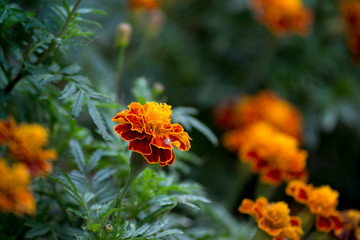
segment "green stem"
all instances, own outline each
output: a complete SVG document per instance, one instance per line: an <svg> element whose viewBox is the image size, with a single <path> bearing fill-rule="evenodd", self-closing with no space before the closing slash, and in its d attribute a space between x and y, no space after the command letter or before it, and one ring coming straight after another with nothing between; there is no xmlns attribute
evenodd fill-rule
<svg viewBox="0 0 360 240"><path fill-rule="evenodd" d="M118 99L120 100L121 86L121 81L123 68L124 64L125 54L125 47L121 46L120 46L118 51L117 66L117 71L116 80L117 85L116 87Z"/></svg>
<svg viewBox="0 0 360 240"><path fill-rule="evenodd" d="M268 198L266 199L271 199L271 198L274 194L277 189L277 186L275 186L268 184L263 183L260 181L259 180L255 189L255 194L256 198L260 197L261 196Z"/></svg>
<svg viewBox="0 0 360 240"><path fill-rule="evenodd" d="M229 188L224 204L228 210L232 211L235 204L239 204L237 202L239 198L239 197L245 189L245 188L254 176L250 170L249 165L249 164L240 163L239 165L238 163L238 170L236 174L236 178L232 183L232 184Z"/></svg>
<svg viewBox="0 0 360 240"><path fill-rule="evenodd" d="M308 207L304 206L304 208L296 215L301 218L302 224L302 228L304 232L304 235L306 235L312 228L314 226L315 218L314 214L311 213Z"/></svg>
<svg viewBox="0 0 360 240"><path fill-rule="evenodd" d="M126 195L132 185L137 177L149 164L140 153L134 152L133 151L131 156L130 163L130 172L125 184L124 188L118 196L116 200L115 208L118 208L118 222L120 222L121 211L120 206L121 208L121 202Z"/></svg>
<svg viewBox="0 0 360 240"><path fill-rule="evenodd" d="M252 240L271 240L272 238L272 237L262 230L260 229L259 228L253 237Z"/></svg>

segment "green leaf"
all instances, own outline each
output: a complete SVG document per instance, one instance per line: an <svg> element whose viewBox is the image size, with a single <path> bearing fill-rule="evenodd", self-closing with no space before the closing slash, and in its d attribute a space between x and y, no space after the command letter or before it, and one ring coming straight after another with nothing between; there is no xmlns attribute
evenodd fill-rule
<svg viewBox="0 0 360 240"><path fill-rule="evenodd" d="M36 238L37 237L43 236L52 230L48 227L41 224L37 224L39 225L35 225L31 226L31 229L25 234L25 238L32 239Z"/></svg>
<svg viewBox="0 0 360 240"><path fill-rule="evenodd" d="M217 138L215 134L204 124L197 119L193 117L189 116L187 116L187 119L188 121L191 125L205 136L206 136L211 143L215 146L218 146L219 143Z"/></svg>
<svg viewBox="0 0 360 240"><path fill-rule="evenodd" d="M56 82L62 80L62 75L50 75L50 77L44 78L39 82L41 83L39 84L44 85L51 82Z"/></svg>
<svg viewBox="0 0 360 240"><path fill-rule="evenodd" d="M99 149L95 151L90 158L89 162L86 165L86 173L89 173L91 171L96 167L102 156L103 151L101 150L103 149Z"/></svg>
<svg viewBox="0 0 360 240"><path fill-rule="evenodd" d="M72 114L73 118L74 118L78 117L83 105L84 98L84 94L85 94L83 90L79 90L75 96L75 99L72 106Z"/></svg>
<svg viewBox="0 0 360 240"><path fill-rule="evenodd" d="M75 83L71 82L69 83L68 83L62 91L60 96L59 99L64 99L70 96L76 91L76 87Z"/></svg>
<svg viewBox="0 0 360 240"><path fill-rule="evenodd" d="M81 67L75 63L75 64L69 66L63 69L61 72L68 75L72 75L80 71L81 69Z"/></svg>
<svg viewBox="0 0 360 240"><path fill-rule="evenodd" d="M110 138L108 133L104 122L99 112L96 108L94 104L89 97L87 97L88 109L90 115L98 129L100 133L104 140L108 141Z"/></svg>
<svg viewBox="0 0 360 240"><path fill-rule="evenodd" d="M74 140L71 140L69 144L71 151L72 154L74 158L74 161L80 171L84 173L85 171L84 172L85 163L85 159L81 148L78 142Z"/></svg>
<svg viewBox="0 0 360 240"><path fill-rule="evenodd" d="M116 171L115 169L111 168L105 168L95 173L92 179L93 185L98 185L105 180L113 175Z"/></svg>
<svg viewBox="0 0 360 240"><path fill-rule="evenodd" d="M106 12L103 11L98 9L86 8L81 8L77 10L77 13L82 14L94 13L104 15L106 15Z"/></svg>
<svg viewBox="0 0 360 240"><path fill-rule="evenodd" d="M184 234L183 231L182 231L178 229L170 229L166 230L160 233L155 236L156 239L164 237L169 235L180 234Z"/></svg>
<svg viewBox="0 0 360 240"><path fill-rule="evenodd" d="M63 0L63 4L65 9L67 13L67 15L70 15L71 11L69 5L68 5L66 0Z"/></svg>

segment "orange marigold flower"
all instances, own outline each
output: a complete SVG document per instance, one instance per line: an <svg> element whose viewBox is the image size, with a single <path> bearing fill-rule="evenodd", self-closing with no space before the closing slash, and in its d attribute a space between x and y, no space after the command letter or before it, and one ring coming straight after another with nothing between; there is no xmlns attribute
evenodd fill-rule
<svg viewBox="0 0 360 240"><path fill-rule="evenodd" d="M350 51L353 55L356 61L360 61L360 1L358 0L343 0L338 2L340 2L340 8L343 19L345 25L347 37L347 43Z"/></svg>
<svg viewBox="0 0 360 240"><path fill-rule="evenodd" d="M32 176L42 176L52 172L52 165L50 162L57 159L57 154L55 150L51 149L43 149L47 145L48 137L48 131L42 126L38 124L20 124L15 127L12 133L12 137L7 141L8 146L12 156L15 160L20 161L27 165Z"/></svg>
<svg viewBox="0 0 360 240"><path fill-rule="evenodd" d="M313 185L309 184L308 185L303 182L294 180L288 183L288 185L286 189L286 193L291 196L293 196L296 201L306 204L309 208L311 213L316 214L316 228L320 231L328 232L332 230L336 233L342 230L343 226L343 222L342 218L339 213L336 209L338 203L338 199L339 193L328 186L313 187Z"/></svg>
<svg viewBox="0 0 360 240"><path fill-rule="evenodd" d="M158 0L129 0L129 5L131 9L145 9L149 10L158 8L159 6L160 5Z"/></svg>
<svg viewBox="0 0 360 240"><path fill-rule="evenodd" d="M344 222L344 226L342 230L336 234L337 238L341 240L360 240L360 225L359 227L360 219L360 211L352 209L344 211L340 212L340 213L343 218Z"/></svg>
<svg viewBox="0 0 360 240"><path fill-rule="evenodd" d="M21 163L16 163L10 168L4 160L0 158L0 211L7 213L13 213L21 217L24 214L34 215L36 210L36 206L35 201L28 187L30 180L30 175L25 165Z"/></svg>
<svg viewBox="0 0 360 240"><path fill-rule="evenodd" d="M234 114L234 122L237 127L243 127L258 121L265 121L267 122L277 129L289 135L293 136L299 140L301 140L303 122L303 118L301 114L296 107L291 104L273 92L268 90L264 90L252 96L246 96L239 100L235 107Z"/></svg>
<svg viewBox="0 0 360 240"><path fill-rule="evenodd" d="M173 147L177 148L182 151L186 151L190 149L190 138L181 125L171 123L170 117L172 112L170 106L164 103L161 104L153 102L148 102L144 105L132 102L129 106L129 110L124 110L111 119L119 124L115 126L114 131L124 140L129 142L128 149L141 154L150 163L160 163L161 166L170 165L174 162L175 158L173 151Z"/></svg>
<svg viewBox="0 0 360 240"><path fill-rule="evenodd" d="M250 0L250 6L253 10L257 19L269 29L273 34L281 36L286 35L292 33L303 35L308 35L312 21L312 12L308 9L303 6L301 0Z"/></svg>
<svg viewBox="0 0 360 240"><path fill-rule="evenodd" d="M276 185L281 183L283 180L287 182L293 179L301 179L303 180L307 178L306 164L307 152L298 148L298 141L294 138L278 131L265 122L258 122L240 130L235 130L228 132L224 135L224 144L228 149L233 150L238 149L241 161L250 163L253 172L260 174L263 182Z"/></svg>
<svg viewBox="0 0 360 240"><path fill-rule="evenodd" d="M258 224L258 227L273 237L273 239L280 240L288 239L291 240L299 240L303 232L301 226L301 222L300 218L296 217L290 216L290 210L285 202L269 203L267 199L263 197L259 197L255 202L249 199L244 199L238 209L241 213L245 213L255 217Z"/></svg>

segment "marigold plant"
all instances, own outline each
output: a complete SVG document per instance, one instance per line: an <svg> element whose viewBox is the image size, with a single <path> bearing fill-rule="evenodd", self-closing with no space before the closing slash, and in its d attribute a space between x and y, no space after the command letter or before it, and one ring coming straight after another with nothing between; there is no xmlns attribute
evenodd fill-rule
<svg viewBox="0 0 360 240"><path fill-rule="evenodd" d="M11 155L14 160L22 162L28 167L30 172L32 176L42 176L52 172L52 166L51 161L56 160L57 158L57 154L55 150L51 149L43 149L47 145L48 139L48 131L42 126L38 124L17 124L13 118L9 118L9 120L5 121L0 121L0 129L4 131L1 137L4 143L8 145Z"/></svg>
<svg viewBox="0 0 360 240"><path fill-rule="evenodd" d="M119 123L113 130L125 141L129 141L128 149L139 153L150 163L159 163L162 166L174 164L175 156L173 152L173 147L177 148L182 151L186 151L190 149L190 141L191 139L180 124L172 123L170 117L172 112L171 107L165 103L148 102L144 105L133 102L128 106L130 110L125 110L117 114L112 120Z"/></svg>
<svg viewBox="0 0 360 240"><path fill-rule="evenodd" d="M10 168L4 159L0 159L0 211L7 213L13 213L19 216L21 216L25 214L34 215L36 210L36 206L35 201L29 189L30 179L30 174L27 168L24 164L20 163L13 164Z"/></svg>
<svg viewBox="0 0 360 240"><path fill-rule="evenodd" d="M285 202L269 203L267 199L263 197L259 197L255 202L249 199L244 199L238 209L241 213L245 213L253 216L256 220L259 228L261 229L277 240L282 240L286 239L293 240L298 240L303 233L301 226L301 219L297 217L290 216L290 210Z"/></svg>
<svg viewBox="0 0 360 240"><path fill-rule="evenodd" d="M307 153L305 150L300 150L298 141L294 138L278 131L265 122L258 122L242 130L234 130L225 134L224 137L224 145L231 150L238 148L239 150L239 158L243 161L251 164L252 171L261 175L261 179L263 182L277 185L283 181L289 181L293 179L306 179L307 177L306 163Z"/></svg>
<svg viewBox="0 0 360 240"><path fill-rule="evenodd" d="M343 227L343 220L340 214L336 209L338 203L338 199L339 193L328 186L313 187L312 183L308 185L301 181L297 180L292 180L288 185L286 189L286 193L291 196L296 200L301 203L306 204L309 208L310 212L316 215L316 228L320 231L329 232L333 229L335 233L339 233Z"/></svg>
<svg viewBox="0 0 360 240"><path fill-rule="evenodd" d="M340 8L341 12L344 22L346 31L346 35L348 47L350 51L353 55L355 60L358 61L360 60L360 1L358 0L343 0L338 2L340 2Z"/></svg>
<svg viewBox="0 0 360 240"><path fill-rule="evenodd" d="M301 35L306 35L309 33L312 21L312 12L308 9L303 6L301 0L250 0L250 6L259 22L265 25L273 34L282 36L293 33Z"/></svg>

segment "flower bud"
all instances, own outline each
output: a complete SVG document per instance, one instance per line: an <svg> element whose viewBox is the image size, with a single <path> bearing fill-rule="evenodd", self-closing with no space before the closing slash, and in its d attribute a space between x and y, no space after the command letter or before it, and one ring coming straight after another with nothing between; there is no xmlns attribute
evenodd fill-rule
<svg viewBox="0 0 360 240"><path fill-rule="evenodd" d="M121 47L125 47L129 45L131 37L132 29L131 25L127 23L123 22L119 24L117 28L116 43L117 46L123 48Z"/></svg>
<svg viewBox="0 0 360 240"><path fill-rule="evenodd" d="M153 86L153 95L155 98L162 94L164 92L164 88L165 89L163 84L159 82L155 82Z"/></svg>
<svg viewBox="0 0 360 240"><path fill-rule="evenodd" d="M112 232L114 228L112 224L108 224L104 226L105 233L106 232Z"/></svg>

